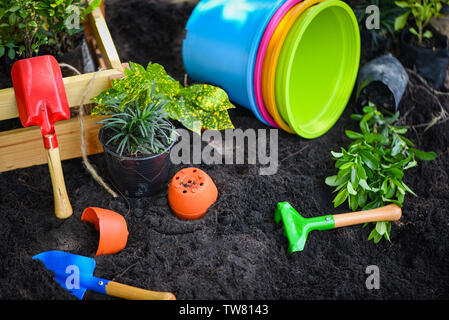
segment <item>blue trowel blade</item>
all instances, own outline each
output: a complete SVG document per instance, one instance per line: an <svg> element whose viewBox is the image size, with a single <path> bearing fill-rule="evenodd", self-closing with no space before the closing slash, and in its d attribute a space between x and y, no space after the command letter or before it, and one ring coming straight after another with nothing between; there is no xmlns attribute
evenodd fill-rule
<svg viewBox="0 0 449 320"><path fill-rule="evenodd" d="M95 260L87 257L72 254L56 250L52 251L47 251L34 256L33 259L41 260L48 269L54 272L56 281L65 289L69 291L79 299L82 299L86 291L86 289L83 284L88 282L93 276L94 270L96 265Z"/></svg>

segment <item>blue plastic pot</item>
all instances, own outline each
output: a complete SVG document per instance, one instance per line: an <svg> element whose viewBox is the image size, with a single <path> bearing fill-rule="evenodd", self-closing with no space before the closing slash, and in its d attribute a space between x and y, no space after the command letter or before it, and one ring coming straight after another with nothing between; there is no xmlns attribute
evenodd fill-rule
<svg viewBox="0 0 449 320"><path fill-rule="evenodd" d="M286 0L202 0L196 7L190 17L186 27L187 31L186 37L183 43L183 60L186 71L193 80L213 84L222 88L226 91L233 102L251 110L262 123L269 125L262 116L256 104L254 89L254 72L259 44L266 28L272 17Z"/></svg>

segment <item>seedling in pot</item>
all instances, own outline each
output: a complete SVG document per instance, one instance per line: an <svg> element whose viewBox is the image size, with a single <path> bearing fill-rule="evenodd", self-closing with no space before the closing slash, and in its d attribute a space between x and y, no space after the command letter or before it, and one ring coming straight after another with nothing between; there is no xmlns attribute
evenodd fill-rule
<svg viewBox="0 0 449 320"><path fill-rule="evenodd" d="M166 108L168 102L153 94L154 88L149 95L149 99L141 99L137 98L122 105L119 92L117 97L106 97L103 103L107 105L107 110L102 114L110 116L99 122L103 124L99 134L100 141L105 149L105 156L108 170L114 184L125 196L134 197L139 197L156 194L166 188L169 177L170 160L169 153L175 142L176 135L175 128L168 118Z"/></svg>
<svg viewBox="0 0 449 320"><path fill-rule="evenodd" d="M104 114L111 116L99 122L103 125L103 130L105 135L111 135L105 144L114 148L116 153L123 155L134 156L156 154L162 153L173 141L175 137L175 129L173 125L167 118L166 107L168 101L162 101L157 98L153 98L153 94L151 94L152 99L151 102L132 101L126 104L121 109L118 99L113 98L105 102L111 108Z"/></svg>
<svg viewBox="0 0 449 320"><path fill-rule="evenodd" d="M428 39L433 36L432 32L428 28L430 22L434 18L442 16L440 12L443 7L443 4L449 4L449 0L408 0L404 1L395 1L395 4L399 7L408 10L403 14L395 19L395 31L400 30L404 28L410 15L412 14L415 26L409 28L409 31L417 37L419 45L422 45L424 37Z"/></svg>
<svg viewBox="0 0 449 320"><path fill-rule="evenodd" d="M418 150L410 140L403 135L407 132L407 127L394 125L399 117L399 112L386 116L380 112L376 106L371 104L363 108L364 114L352 114L352 118L360 122L361 132L346 130L346 134L350 139L354 140L347 149L341 148L340 152L331 152L335 161L335 167L339 169L337 174L326 178L326 184L335 188L336 195L333 201L336 208L347 201L350 208L355 211L359 208L366 210L378 208L393 203L402 207L407 192L417 196L403 181L405 171L418 165L417 160L433 160L438 156L433 152L425 152ZM368 240L373 239L376 244L383 238L390 240L391 222L385 221L376 222L375 227L369 235Z"/></svg>

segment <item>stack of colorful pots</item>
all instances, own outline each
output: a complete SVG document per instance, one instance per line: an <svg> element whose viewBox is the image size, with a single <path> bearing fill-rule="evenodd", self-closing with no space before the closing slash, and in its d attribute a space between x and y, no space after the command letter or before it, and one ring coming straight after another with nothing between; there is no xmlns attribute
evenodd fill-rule
<svg viewBox="0 0 449 320"><path fill-rule="evenodd" d="M232 101L253 111L256 117L263 123L309 139L319 137L328 131L336 122L345 108L351 95L358 73L360 54L360 35L357 20L351 8L344 2L337 0L201 0L194 10L186 26L187 32L183 45L183 58L185 69L194 81L210 83L222 87L228 94Z"/></svg>

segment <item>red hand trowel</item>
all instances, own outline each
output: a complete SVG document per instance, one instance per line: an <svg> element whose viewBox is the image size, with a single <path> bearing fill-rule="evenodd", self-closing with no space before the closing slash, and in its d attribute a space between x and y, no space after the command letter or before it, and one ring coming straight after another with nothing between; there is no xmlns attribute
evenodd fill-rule
<svg viewBox="0 0 449 320"><path fill-rule="evenodd" d="M40 126L43 137L53 189L55 206L55 213L58 218L63 219L70 217L73 212L66 190L54 125L57 121L70 118L70 111L62 77L61 70L58 63L54 57L49 55L20 60L14 63L11 73L20 119L23 126L26 127L34 125Z"/></svg>

